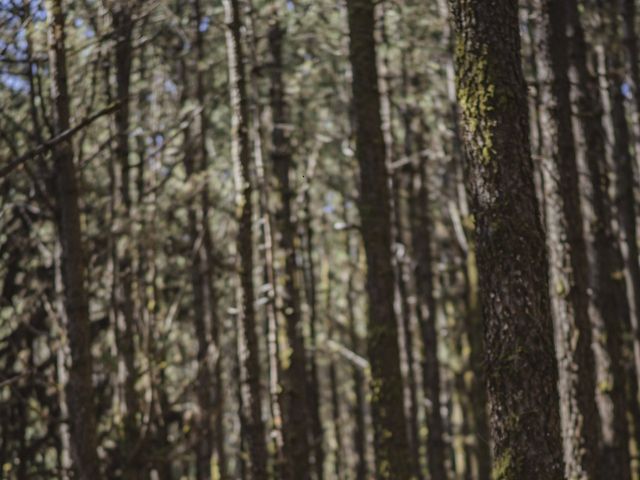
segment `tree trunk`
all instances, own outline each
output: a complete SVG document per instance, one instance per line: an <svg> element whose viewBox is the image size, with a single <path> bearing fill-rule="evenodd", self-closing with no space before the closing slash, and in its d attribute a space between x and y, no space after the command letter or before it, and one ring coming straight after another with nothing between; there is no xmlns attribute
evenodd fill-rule
<svg viewBox="0 0 640 480"><path fill-rule="evenodd" d="M429 471L433 478L447 479L446 461L447 448L444 436L444 422L442 417L440 396L441 388L440 365L437 353L438 347L436 324L436 311L437 307L434 291L431 221L429 213L430 203L427 183L426 160L422 138L420 134L415 138L418 158L410 178L410 211L412 246L415 259L414 273L416 281L416 288L419 298L418 317L423 346L422 380L426 398L429 403L426 413L427 433L427 455Z"/></svg>
<svg viewBox="0 0 640 480"><path fill-rule="evenodd" d="M493 442L493 476L497 479L563 479L562 448L552 321L549 300L545 242L535 195L529 140L526 88L521 69L518 4L507 0L495 1L490 8L478 1L457 0L451 3L457 29L456 56L458 100L462 110L469 161L468 187L471 193L475 225L481 297L485 326L487 379L490 408L490 420Z"/></svg>
<svg viewBox="0 0 640 480"><path fill-rule="evenodd" d="M139 401L135 387L137 376L135 357L136 320L133 283L134 273L133 259L131 253L133 249L130 243L120 252L116 252L117 262L117 271L119 276L117 296L117 334L118 352L122 356L125 412L123 421L124 425L124 439L121 446L123 475L125 479L134 479L140 476L143 463L138 422ZM130 190L129 138L130 112L129 104L132 58L133 12L127 2L114 4L111 10L111 14L115 36L115 48L116 88L117 98L121 103L120 108L115 113L116 140L115 157L120 166L120 187L119 198L122 203L118 211L123 226L121 238L128 242L133 242L132 231L132 202Z"/></svg>
<svg viewBox="0 0 640 480"><path fill-rule="evenodd" d="M71 455L78 480L95 480L101 478L97 453L97 440L92 369L91 341L88 297L85 285L85 261L83 251L78 187L72 142L68 139L57 144L52 151L55 169L55 189L57 197L57 209L56 216L59 238L62 249L62 278L71 363L66 387L70 422ZM49 36L49 63L55 135L70 129L70 99L68 90L65 45L65 17L61 0L51 0L48 7L50 17Z"/></svg>
<svg viewBox="0 0 640 480"><path fill-rule="evenodd" d="M199 103L202 107L200 114L199 158L200 162L199 169L205 173L204 181L201 187L200 202L202 239L204 270L203 274L205 285L205 324L210 330L210 340L215 350L213 360L210 354L206 356L207 363L212 360L213 380L213 395L211 407L212 436L215 446L216 460L215 464L220 480L228 480L227 459L225 444L226 439L224 419L224 392L223 388L221 338L222 322L218 312L218 293L215 287L215 254L209 221L210 202L208 174L210 152L207 146L207 140L210 135L206 93L205 82L205 68L204 63L206 54L204 33L200 27L203 18L200 0L194 0L195 23L195 42L197 59L196 78L196 95Z"/></svg>
<svg viewBox="0 0 640 480"><path fill-rule="evenodd" d="M271 59L270 98L273 128L271 158L278 202L276 220L279 236L279 246L284 258L284 279L283 310L286 323L286 330L290 355L288 364L283 371L285 386L287 424L288 428L286 432L288 449L286 453L290 458L291 478L303 480L310 479L309 446L309 431L306 393L306 354L301 320L299 274L296 263L295 237L296 233L291 203L295 195L290 183L289 177L293 162L288 130L290 121L283 79L283 68L282 49L285 32L279 22L277 9L273 14L273 21L268 33L269 48Z"/></svg>
<svg viewBox="0 0 640 480"><path fill-rule="evenodd" d="M536 0L535 5L538 22L535 32L537 52L537 70L541 80L541 113L543 144L544 205L546 214L552 308L554 323L556 355L558 360L560 405L564 451L565 474L567 478L592 478L596 474L599 431L599 420L595 400L594 364L591 347L591 325L589 315L588 280L588 265L580 201L579 181L572 125L570 86L568 74L569 60L567 49L559 47L566 45L567 11L564 4L550 0Z"/></svg>
<svg viewBox="0 0 640 480"><path fill-rule="evenodd" d="M353 439L356 456L356 465L355 480L364 480L368 479L367 440L365 405L366 398L365 393L365 374L360 366L354 364L352 371L355 393L353 412L355 421ZM360 343L356 328L356 320L354 282L354 266L359 264L359 249L353 244L349 228L345 230L345 249L350 262L348 274L346 298L347 308L349 341L351 350L357 354L361 354ZM350 222L346 200L343 194L343 220L345 225L349 226Z"/></svg>
<svg viewBox="0 0 640 480"><path fill-rule="evenodd" d="M304 255L303 259L304 271L303 277L307 304L309 308L309 355L308 359L309 373L307 380L307 391L308 409L311 419L311 446L313 450L315 475L317 480L324 480L324 429L322 424L320 400L319 373L316 351L317 347L317 312L315 266L313 255L314 241L314 231L312 223L311 202L311 195L310 190L315 168L315 161L310 157L306 170L305 181L303 187L302 197L304 208L304 219L301 237L304 245Z"/></svg>
<svg viewBox="0 0 640 480"><path fill-rule="evenodd" d="M262 409L260 377L260 364L255 315L253 277L252 202L253 185L250 172L251 162L249 135L249 117L244 66L244 57L242 41L242 23L240 9L238 0L224 0L224 5L227 28L226 34L232 118L232 158L234 165L234 173L236 212L238 226L237 243L238 265L240 276L238 311L243 332L244 351L241 351L242 366L245 371L247 405L249 412L245 417L245 422L253 480L262 480L267 478L267 453L264 421L262 415Z"/></svg>
<svg viewBox="0 0 640 480"><path fill-rule="evenodd" d="M360 201L361 227L367 260L367 291L369 300L368 353L371 365L372 385L372 396L371 401L374 429L377 475L379 479L407 480L411 477L410 453L407 440L405 417L403 409L403 390L399 359L398 333L393 303L394 279L391 255L391 223L389 177L385 162L385 145L382 135L374 34L374 3L370 0L347 0L350 43L350 58L353 74L352 84L356 123L356 154L360 167Z"/></svg>

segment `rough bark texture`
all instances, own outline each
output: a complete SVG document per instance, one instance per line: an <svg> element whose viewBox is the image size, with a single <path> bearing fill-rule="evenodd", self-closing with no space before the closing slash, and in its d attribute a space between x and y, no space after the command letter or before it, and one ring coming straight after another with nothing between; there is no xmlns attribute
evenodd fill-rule
<svg viewBox="0 0 640 480"><path fill-rule="evenodd" d="M599 425L595 396L594 362L591 347L591 324L589 316L588 277L588 264L580 201L579 181L571 117L570 86L568 74L569 60L567 49L559 47L566 44L567 11L564 3L547 0L537 0L534 4L538 21L535 32L538 55L536 57L541 90L541 117L543 125L543 162L544 188L550 275L550 291L554 321L556 355L558 360L559 376L560 409L564 450L565 474L567 478L578 479L592 478L596 473Z"/></svg>
<svg viewBox="0 0 640 480"><path fill-rule="evenodd" d="M353 76L352 86L356 125L356 154L360 167L360 203L361 227L367 260L367 290L369 301L368 351L371 367L371 401L374 430L377 477L381 479L405 480L411 478L411 466L403 404L403 390L399 359L398 335L393 303L394 279L391 254L389 177L385 163L385 146L382 133L374 35L374 3L370 0L348 0L347 5L350 41L349 50Z"/></svg>
<svg viewBox="0 0 640 480"><path fill-rule="evenodd" d="M535 195L529 141L526 90L521 65L517 1L494 0L489 3L475 0L456 0L451 3L457 31L455 54L457 73L457 92L465 126L465 137L469 158L468 184L474 213L481 297L485 326L487 380L490 405L490 420L494 451L493 477L497 479L563 479L562 448L557 388L557 369L553 341L553 329L549 303L545 242Z"/></svg>
<svg viewBox="0 0 640 480"><path fill-rule="evenodd" d="M238 223L237 252L239 259L240 284L238 290L238 306L240 319L242 324L244 349L241 349L241 360L246 382L244 390L246 394L248 414L244 416L247 440L249 444L252 476L254 480L262 480L267 478L267 456L265 426L262 414L260 375L260 364L256 328L253 277L252 204L253 185L250 172L251 160L248 124L249 120L242 39L242 25L239 0L224 0L224 5L227 28L226 35L232 115L232 157L234 164L234 174L236 193L236 215Z"/></svg>
<svg viewBox="0 0 640 480"><path fill-rule="evenodd" d="M268 32L269 49L271 57L270 98L273 128L271 158L278 199L278 210L276 214L276 222L279 235L279 247L284 257L284 276L283 311L286 322L286 333L291 354L283 372L285 384L287 427L285 444L287 448L285 454L289 459L291 478L303 480L310 478L309 447L309 418L307 410L306 357L301 318L299 278L296 262L295 238L296 231L291 204L294 195L289 178L293 162L291 147L287 128L290 121L285 95L283 76L282 43L285 33L275 12L273 23Z"/></svg>
<svg viewBox="0 0 640 480"><path fill-rule="evenodd" d="M618 478L625 478L628 461L625 457L623 445L628 437L625 417L624 378L621 353L621 326L628 323L624 284L616 273L622 270L621 256L611 226L613 214L608 192L609 188L606 157L606 135L602 121L604 113L597 76L588 68L588 48L581 23L577 0L567 0L571 60L576 76L576 100L580 129L585 145L585 162L589 172L591 191L589 206L593 214L593 219L588 226L588 234L591 241L588 247L589 266L590 314L593 326L597 381L596 397L601 423L601 465L604 471Z"/></svg>
<svg viewBox="0 0 640 480"><path fill-rule="evenodd" d="M72 142L68 139L57 144L53 150L53 158L55 166L55 186L57 198L57 218L59 238L62 249L62 281L71 363L66 387L70 422L71 454L76 475L79 480L94 480L102 478L100 473L97 452L97 441L92 372L91 341L88 297L85 285L85 262L83 254L82 235L79 205L79 195ZM61 0L52 0L48 5L50 14L49 47L51 86L51 96L54 103L53 112L55 135L70 129L70 103L67 82L67 73L65 47L65 18Z"/></svg>

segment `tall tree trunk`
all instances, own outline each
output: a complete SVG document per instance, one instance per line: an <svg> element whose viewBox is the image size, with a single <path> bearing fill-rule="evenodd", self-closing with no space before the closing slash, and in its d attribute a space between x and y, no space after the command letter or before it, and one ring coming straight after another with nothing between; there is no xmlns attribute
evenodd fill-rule
<svg viewBox="0 0 640 480"><path fill-rule="evenodd" d="M420 464L420 441L418 419L418 392L416 380L414 350L412 340L412 311L409 300L409 277L406 265L405 230L403 222L402 195L406 188L406 167L396 168L390 173L391 185L391 216L392 240L394 244L393 255L396 285L395 294L396 310L399 317L399 332L401 336L401 361L406 365L405 386L405 413L406 417L409 447L411 451L411 466L413 470L412 474L418 479L423 479ZM390 165L396 164L396 139L393 127L393 90L391 86L391 75L388 55L383 55L380 64L380 80L381 90L380 94L381 108L382 129L386 150L386 162ZM384 6L380 12L379 21L381 33L381 43L388 47L389 43L386 26L384 21L385 11Z"/></svg>
<svg viewBox="0 0 640 480"><path fill-rule="evenodd" d="M319 373L316 350L317 350L317 309L316 292L315 261L313 256L314 240L314 231L312 222L311 183L314 177L316 161L314 152L312 153L306 166L305 181L302 188L302 195L304 218L301 239L304 246L304 254L303 258L304 272L303 278L305 286L306 301L309 308L309 354L308 358L309 370L307 381L307 391L308 409L311 419L311 448L313 449L315 480L324 480L324 429L322 424L320 398Z"/></svg>
<svg viewBox="0 0 640 480"><path fill-rule="evenodd" d="M601 463L603 470L620 477L625 479L627 462L624 453L628 436L625 417L624 378L621 350L622 346L621 325L628 324L624 283L617 279L616 273L622 270L622 261L611 225L613 214L608 192L609 187L606 157L606 135L603 125L603 108L600 95L600 89L596 75L589 70L587 45L580 18L577 0L567 0L570 35L571 60L576 74L576 100L580 129L585 145L585 161L589 172L591 191L589 205L594 217L588 226L588 233L591 239L588 249L589 264L590 314L593 326L597 382L596 397L601 423L602 456Z"/></svg>
<svg viewBox="0 0 640 480"><path fill-rule="evenodd" d="M268 33L269 49L271 58L270 97L272 120L272 147L271 158L278 202L276 220L279 236L279 246L284 258L284 280L283 309L290 356L283 373L285 380L286 411L288 428L286 432L288 448L286 454L291 456L290 464L292 478L303 480L310 479L309 446L309 429L307 408L306 365L306 356L301 318L300 301L299 273L297 268L295 242L296 232L291 205L291 200L296 197L289 179L293 161L290 141L288 135L288 126L290 121L284 86L282 49L285 32L280 23L276 6Z"/></svg>
<svg viewBox="0 0 640 480"><path fill-rule="evenodd" d="M569 75L569 58L567 49L559 47L566 44L567 10L563 3L547 0L536 0L535 5L538 24L535 30L537 53L537 70L540 77L542 116L544 194L545 200L552 307L554 323L556 355L558 360L560 405L564 451L565 474L567 478L591 478L596 475L599 428L599 420L595 400L594 364L591 347L591 324L589 316L588 277L588 263L584 238L580 200L579 181L572 124Z"/></svg>
<svg viewBox="0 0 640 480"><path fill-rule="evenodd" d="M196 479L201 480L208 480L211 476L211 458L213 447L212 408L212 377L209 365L210 330L208 326L210 307L208 303L209 291L209 285L206 278L206 259L203 244L203 225L198 217L201 208L197 203L201 196L197 195L189 199L188 210L188 226L189 242L188 259L190 263L191 281L191 286L193 297L193 320L197 343L197 369L196 392L199 415L197 421L195 452L196 458ZM198 166L196 169L193 141L189 126L186 126L184 136L184 163L187 182L192 182L191 188L199 188L194 179L195 175L201 172ZM181 61L183 73L182 80L186 91L189 85L186 78L186 63ZM189 95L183 95L182 103L186 103Z"/></svg>
<svg viewBox="0 0 640 480"><path fill-rule="evenodd" d="M237 243L238 265L240 276L238 312L242 326L244 347L241 357L246 381L246 396L249 413L245 417L246 428L253 480L262 480L267 478L267 453L264 421L262 415L262 397L260 381L260 363L256 327L253 278L252 200L253 186L250 171L251 158L249 136L249 117L244 66L245 61L242 42L242 20L238 0L224 0L224 5L227 28L226 34L232 118L232 156L234 167L236 214L238 225Z"/></svg>
<svg viewBox="0 0 640 480"><path fill-rule="evenodd" d="M360 366L354 364L352 371L355 393L355 399L353 409L353 413L355 421L353 439L356 456L356 465L355 480L366 480L368 476L366 419L365 414L365 374ZM348 273L346 298L347 304L348 329L350 348L357 354L361 354L360 342L357 334L356 325L354 271L359 262L359 249L353 244L349 228L345 228L345 250L350 261ZM343 194L343 220L345 225L349 226L350 222L346 200Z"/></svg>
<svg viewBox="0 0 640 480"><path fill-rule="evenodd" d="M195 41L197 61L196 76L196 96L201 107L200 116L200 133L198 145L199 149L200 170L205 172L204 181L201 187L200 201L201 219L205 290L205 324L210 330L210 339L215 351L213 360L207 356L207 362L212 360L213 386L214 391L211 408L213 435L213 441L215 445L216 460L215 465L217 469L219 480L228 480L227 459L225 444L226 438L224 419L224 392L223 388L221 339L222 321L218 312L218 293L215 287L215 254L209 219L210 208L209 177L208 173L210 152L207 146L207 140L210 134L205 83L205 66L206 56L204 31L200 28L203 16L200 0L194 0L195 28Z"/></svg>
<svg viewBox="0 0 640 480"><path fill-rule="evenodd" d="M97 440L92 367L90 322L87 290L85 286L85 261L83 251L78 187L72 142L70 138L56 144L52 151L55 168L55 189L57 197L57 209L56 216L59 238L62 249L61 261L64 304L71 357L71 365L68 372L67 395L70 423L71 456L78 480L95 480L101 478L97 453ZM68 89L65 44L65 16L61 0L50 0L48 7L50 17L49 34L49 65L51 81L51 97L54 103L53 114L56 135L70 129L70 99Z"/></svg>
<svg viewBox="0 0 640 480"><path fill-rule="evenodd" d="M452 4L457 36L456 46L457 92L465 126L465 137L469 158L468 187L471 193L474 214L481 296L485 327L487 380L490 405L490 419L493 442L493 476L497 479L563 479L562 447L552 320L550 311L545 244L534 188L527 113L526 87L521 69L517 3L506 0L494 1L491 8L478 1L456 0Z"/></svg>
<svg viewBox="0 0 640 480"><path fill-rule="evenodd" d="M389 180L385 159L385 146L381 128L380 104L374 34L374 3L370 0L347 0L350 43L349 47L353 78L352 88L356 122L356 154L360 167L360 201L361 227L367 260L367 290L369 302L368 353L371 365L372 385L372 396L371 401L374 429L377 475L379 479L405 480L411 478L410 453L407 440L405 417L403 409L403 390L399 359L398 333L393 303L394 279L391 254L391 222Z"/></svg>
<svg viewBox="0 0 640 480"><path fill-rule="evenodd" d="M123 475L125 479L134 479L140 476L143 462L138 421L139 401L135 387L137 376L135 357L136 320L133 287L134 269L131 245L127 245L122 252L116 252L118 264L117 269L119 277L117 296L117 330L118 352L122 356L125 412L123 421L124 425L124 440L121 446L123 462ZM115 46L116 88L117 98L121 103L120 108L115 113L116 140L115 155L120 167L120 200L122 204L119 211L124 228L122 237L128 242L132 242L132 200L130 190L129 137L130 131L129 104L132 58L133 13L129 2L118 2L111 7L111 14L115 36Z"/></svg>
<svg viewBox="0 0 640 480"><path fill-rule="evenodd" d="M334 465L333 471L336 479L343 479L344 463L344 457L343 430L341 416L341 410L339 386L338 366L333 352L331 351L328 365L331 403L331 416L333 424L335 442L334 457L333 461ZM335 329L336 322L333 311L332 287L333 275L328 261L329 255L329 249L325 247L324 251L323 280L322 289L326 294L325 310L327 337L330 342L335 342L340 343L340 332Z"/></svg>
<svg viewBox="0 0 640 480"><path fill-rule="evenodd" d="M426 413L427 433L427 456L429 472L433 478L447 479L446 459L447 449L444 437L444 424L441 411L440 393L441 389L440 366L437 354L438 346L436 324L436 311L437 307L434 291L431 220L429 212L430 204L427 181L425 146L421 133L415 135L417 155L416 165L411 168L409 183L409 215L410 219L412 248L415 262L414 271L417 293L419 297L418 312L418 320L423 347L422 379L426 397L429 403ZM410 118L406 122L407 135L413 136L412 114L408 114ZM415 149L412 143L405 141L406 154L409 158Z"/></svg>

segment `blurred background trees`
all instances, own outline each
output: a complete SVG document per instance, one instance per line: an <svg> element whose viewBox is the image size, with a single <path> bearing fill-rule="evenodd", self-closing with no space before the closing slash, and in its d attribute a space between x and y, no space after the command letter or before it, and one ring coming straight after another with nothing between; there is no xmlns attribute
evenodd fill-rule
<svg viewBox="0 0 640 480"><path fill-rule="evenodd" d="M640 116L636 4L633 0L496 2L495 12L474 1L440 2L350 0L346 2L271 0L0 0L0 477L12 479L371 479L479 479L521 478L639 478L640 283L637 222ZM531 461L544 473L524 472Z"/></svg>

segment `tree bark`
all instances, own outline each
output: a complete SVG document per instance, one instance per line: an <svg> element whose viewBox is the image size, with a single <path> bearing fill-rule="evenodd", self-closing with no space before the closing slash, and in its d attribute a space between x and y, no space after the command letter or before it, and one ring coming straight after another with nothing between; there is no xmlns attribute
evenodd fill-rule
<svg viewBox="0 0 640 480"><path fill-rule="evenodd" d="M85 286L85 262L83 250L78 187L72 142L70 138L57 144L53 149L53 159L55 167L55 189L57 197L57 209L56 216L59 238L62 249L62 274L64 301L71 358L68 380L66 387L70 422L71 455L75 472L79 480L94 480L102 478L97 455L97 440L92 367L90 322L87 290ZM65 16L61 0L51 0L49 4L49 65L51 81L51 97L54 103L53 113L55 134L59 134L70 128L70 100L67 82L67 71L65 47Z"/></svg>
<svg viewBox="0 0 640 480"><path fill-rule="evenodd" d="M360 201L361 226L367 261L367 291L369 300L368 353L371 365L371 401L374 429L377 475L379 479L405 480L411 478L410 453L408 445L405 418L403 407L403 390L399 359L398 333L393 303L394 279L391 255L391 223L389 177L385 162L385 146L381 128L380 104L374 34L374 3L370 0L348 0L347 5L350 43L349 48L353 77L352 85L356 124L356 154L360 167Z"/></svg>
<svg viewBox="0 0 640 480"><path fill-rule="evenodd" d="M293 160L288 130L290 121L283 77L283 43L286 33L280 23L277 10L273 12L273 20L268 33L269 50L271 58L270 99L272 118L272 149L271 156L277 200L276 224L279 236L279 247L284 257L284 277L283 311L286 322L286 331L290 356L283 373L285 384L287 427L286 433L288 449L284 454L290 457L291 478L303 480L310 479L309 446L309 431L307 406L306 367L306 356L301 318L299 272L296 263L297 253L295 247L296 227L294 221L291 202L295 195L289 177L293 164Z"/></svg>
<svg viewBox="0 0 640 480"><path fill-rule="evenodd" d="M262 397L260 381L260 365L255 314L253 277L252 201L253 185L250 171L251 158L249 136L249 119L242 39L242 19L238 0L224 0L226 34L232 118L232 158L234 165L236 216L238 224L237 244L238 264L240 275L238 313L242 325L244 349L241 356L242 364L246 377L246 393L248 413L245 417L245 423L253 480L262 480L267 478L267 453L264 421L262 415Z"/></svg>
<svg viewBox="0 0 640 480"><path fill-rule="evenodd" d="M490 405L490 422L493 441L493 476L497 479L563 479L562 448L557 386L557 369L553 341L553 329L550 309L545 244L535 193L529 139L526 91L521 65L517 3L506 0L495 1L489 9L482 1L456 0L451 4L456 25L456 45L457 93L465 128L464 136L467 147L469 176L467 182L470 191L474 216L482 306L485 326L487 380Z"/></svg>

